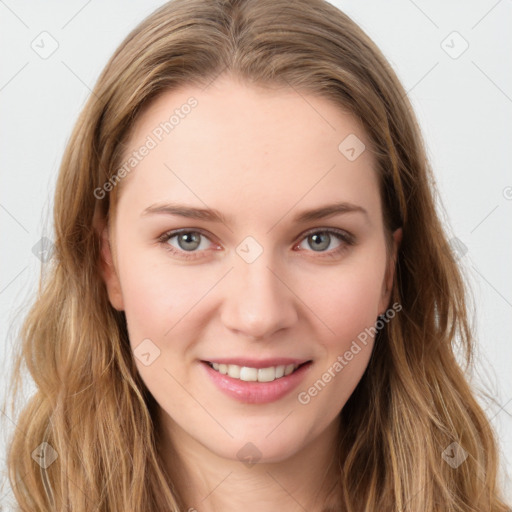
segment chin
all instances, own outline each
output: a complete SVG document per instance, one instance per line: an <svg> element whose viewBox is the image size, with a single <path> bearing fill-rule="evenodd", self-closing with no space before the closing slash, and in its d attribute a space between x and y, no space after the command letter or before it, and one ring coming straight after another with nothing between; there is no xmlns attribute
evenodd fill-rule
<svg viewBox="0 0 512 512"><path fill-rule="evenodd" d="M285 461L289 459L299 452L309 443L303 437L297 437L297 432L295 429L295 436L287 435L287 432L271 432L275 428L275 424L272 428L259 430L256 435L252 435L246 431L245 435L238 436L223 445L220 442L206 445L208 449L223 458L241 462L249 467L254 464L271 463L277 463ZM208 441L211 443L211 437Z"/></svg>

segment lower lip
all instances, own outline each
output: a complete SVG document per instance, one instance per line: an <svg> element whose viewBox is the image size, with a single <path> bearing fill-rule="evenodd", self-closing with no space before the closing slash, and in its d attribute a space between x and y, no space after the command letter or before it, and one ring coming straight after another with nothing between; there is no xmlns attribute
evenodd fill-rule
<svg viewBox="0 0 512 512"><path fill-rule="evenodd" d="M220 390L230 397L244 403L258 404L274 402L285 396L298 386L300 382L304 379L312 364L311 362L305 364L289 375L282 377L271 382L248 382L232 378L217 371L210 367L207 363L202 361L201 364L205 369L209 377Z"/></svg>

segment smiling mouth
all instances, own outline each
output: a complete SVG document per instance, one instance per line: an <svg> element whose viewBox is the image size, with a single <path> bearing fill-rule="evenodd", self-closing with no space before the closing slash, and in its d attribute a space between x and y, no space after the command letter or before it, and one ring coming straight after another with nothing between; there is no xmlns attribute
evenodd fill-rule
<svg viewBox="0 0 512 512"><path fill-rule="evenodd" d="M294 372L301 367L311 363L311 360L301 364L293 364L273 366L262 368L256 368L231 364L224 364L214 363L207 361L203 361L207 364L214 370L224 375L226 375L232 378L248 382L271 382L286 377Z"/></svg>

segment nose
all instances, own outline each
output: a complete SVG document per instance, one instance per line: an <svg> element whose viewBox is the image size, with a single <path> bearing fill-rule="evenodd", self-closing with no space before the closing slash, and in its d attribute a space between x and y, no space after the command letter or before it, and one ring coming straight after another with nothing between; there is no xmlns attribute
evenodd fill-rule
<svg viewBox="0 0 512 512"><path fill-rule="evenodd" d="M253 340L270 338L277 331L291 327L298 320L295 295L290 289L282 272L276 271L275 266L263 253L257 260L249 264L242 261L237 262L227 282L226 294L222 309L221 319L224 326L240 336L244 336Z"/></svg>

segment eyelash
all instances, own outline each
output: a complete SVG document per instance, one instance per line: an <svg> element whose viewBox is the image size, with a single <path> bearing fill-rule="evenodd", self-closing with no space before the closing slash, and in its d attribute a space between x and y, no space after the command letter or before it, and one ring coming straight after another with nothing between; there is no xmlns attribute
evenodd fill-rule
<svg viewBox="0 0 512 512"><path fill-rule="evenodd" d="M331 228L316 228L305 233L302 237L297 245L310 236L314 234L328 234L333 235L344 243L334 250L326 252L319 252L321 258L335 258L350 247L355 244L355 240L354 236L342 230ZM187 233L198 233L209 240L208 236L201 229L180 229L166 232L159 237L158 240L171 254L176 255L184 259L189 260L195 259L200 256L201 251L196 251L190 252L182 250L179 250L167 243L172 238L180 234ZM309 252L316 252L314 251L306 251Z"/></svg>

